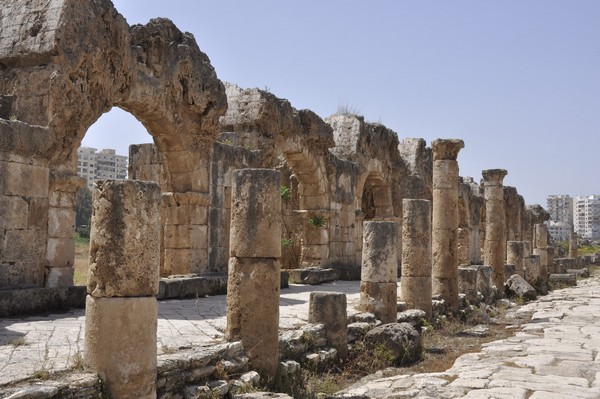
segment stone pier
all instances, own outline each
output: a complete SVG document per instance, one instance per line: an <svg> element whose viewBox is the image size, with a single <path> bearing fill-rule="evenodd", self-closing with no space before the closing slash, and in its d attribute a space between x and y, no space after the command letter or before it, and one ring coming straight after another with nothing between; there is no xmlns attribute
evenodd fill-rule
<svg viewBox="0 0 600 399"><path fill-rule="evenodd" d="M278 362L278 340L281 242L281 215L280 176L277 171L269 169L241 169L233 172L232 178L230 248L227 297L227 319L226 338L231 341L241 340L250 360L250 365L264 377L270 378L275 375Z"/></svg>
<svg viewBox="0 0 600 399"><path fill-rule="evenodd" d="M79 188L85 185L85 179L76 176L53 173L50 177L48 220L48 236L45 266L46 272L45 287L64 287L73 285L74 265L74 258L75 252L73 234L75 227L75 213L76 195Z"/></svg>
<svg viewBox="0 0 600 399"><path fill-rule="evenodd" d="M507 241L507 249L506 262L507 264L515 266L515 270L517 274L524 278L524 259L530 255L530 243L525 241ZM510 276L506 276L507 279Z"/></svg>
<svg viewBox="0 0 600 399"><path fill-rule="evenodd" d="M525 280L531 285L535 287L540 276L540 265L541 263L539 255L530 255L524 259L525 271Z"/></svg>
<svg viewBox="0 0 600 399"><path fill-rule="evenodd" d="M156 398L157 348L157 303L155 297L158 291L160 260L160 214L161 198L159 186L154 183L129 180L122 181L110 180L101 180L94 183L92 225L90 249L90 270L87 290L85 332L85 361L103 379L112 398Z"/></svg>
<svg viewBox="0 0 600 399"><path fill-rule="evenodd" d="M427 317L431 317L432 307L431 262L431 200L403 199L402 204L403 210L402 233L402 272L400 283L400 295L401 301L406 302L409 307L420 309L426 312Z"/></svg>
<svg viewBox="0 0 600 399"><path fill-rule="evenodd" d="M578 255L578 237L576 232L572 232L570 237L569 244L569 252L568 257L570 258L577 259Z"/></svg>
<svg viewBox="0 0 600 399"><path fill-rule="evenodd" d="M457 239L458 217L458 203L459 169L457 161L458 152L464 147L464 141L456 139L449 139L443 140L439 139L432 142L433 162L433 193L432 216L432 295L446 301L449 310L454 312L458 311L459 304L458 281Z"/></svg>
<svg viewBox="0 0 600 399"><path fill-rule="evenodd" d="M492 267L492 282L496 286L498 294L502 296L505 277L504 275L505 245L505 220L504 199L503 180L508 171L501 169L489 169L482 172L484 183L484 195L486 203L486 220L484 250L484 262Z"/></svg>
<svg viewBox="0 0 600 399"><path fill-rule="evenodd" d="M394 222L368 221L363 223L363 238L361 283L360 288L361 294L359 306L360 310L373 313L376 317L384 323L390 323L396 321L397 313L397 269L398 265L397 246L397 228Z"/></svg>
<svg viewBox="0 0 600 399"><path fill-rule="evenodd" d="M340 358L346 358L348 354L347 319L347 302L345 294L333 292L311 292L309 302L309 314L308 323L323 323L328 343L336 349Z"/></svg>
<svg viewBox="0 0 600 399"><path fill-rule="evenodd" d="M546 224L542 223L535 224L535 238L533 254L538 255L540 259L539 268L539 276L545 281L547 281L549 276L548 247L548 232Z"/></svg>

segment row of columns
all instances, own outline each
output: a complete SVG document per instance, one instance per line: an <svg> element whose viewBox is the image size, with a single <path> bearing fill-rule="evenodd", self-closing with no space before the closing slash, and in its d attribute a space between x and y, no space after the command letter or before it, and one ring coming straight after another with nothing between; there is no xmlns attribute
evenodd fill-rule
<svg viewBox="0 0 600 399"><path fill-rule="evenodd" d="M86 322L85 359L105 380L114 398L149 398L155 396L157 295L160 262L159 239L161 197L158 185L150 182L131 181L98 181L95 186ZM242 341L253 368L266 377L274 377L278 363L278 348L281 236L279 172L266 169L243 169L233 172L226 339ZM422 308L430 317L432 295L445 300L450 311L458 311L457 229L458 225L458 152L464 145L461 140L437 140L432 143L434 159L433 201L403 199L402 260L401 299L416 308ZM384 323L395 322L397 312L397 233L396 222L364 222L360 309L374 313ZM504 221L502 181L507 171L497 169L483 171L486 206L486 237L484 251L486 262L492 266L494 283L500 290L504 283ZM325 323L328 340L342 356L346 355L345 296L320 294L311 296L309 321ZM523 273L530 252L525 244L508 243L509 261L514 261L518 273ZM543 258L547 245L547 231L536 225L536 258Z"/></svg>

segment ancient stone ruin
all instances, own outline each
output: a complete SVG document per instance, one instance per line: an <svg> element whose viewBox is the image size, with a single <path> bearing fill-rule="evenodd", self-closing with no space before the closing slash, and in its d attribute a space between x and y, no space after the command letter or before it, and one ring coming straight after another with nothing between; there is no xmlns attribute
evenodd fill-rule
<svg viewBox="0 0 600 399"><path fill-rule="evenodd" d="M296 110L289 102L261 89L245 89L220 81L207 56L198 47L191 33L183 33L168 19L153 19L145 25L129 25L108 0L5 0L0 15L0 291L73 286L75 193L84 182L76 174L76 151L91 124L115 106L131 113L147 128L155 143L131 146L129 182L100 181L96 183L86 315L86 362L106 380L115 397L156 397L156 352L139 350L156 344L156 297L160 278L176 275L223 276L228 279L227 340L242 343L251 366L265 376L274 376L278 365L278 311L281 269L304 269L316 283L332 278L361 280L361 308L386 323L396 322L398 297L406 306L424 310L425 317L432 317L432 295L450 314L459 311L459 296L487 301L503 296L505 280L514 274L533 287L578 266L576 259L553 259L544 222L550 216L539 206L527 206L515 188L503 186L504 169L483 170L483 183L459 175L458 152L469 144L457 139L439 139L428 147L423 139L399 138L393 130L352 114L336 114L323 119L310 110ZM311 320L324 325L326 340L344 358L347 348L346 298L331 293L311 296ZM109 319L117 317L126 320L115 330ZM113 367L114 354L122 355L121 368ZM576 244L572 245L569 258L576 258Z"/></svg>

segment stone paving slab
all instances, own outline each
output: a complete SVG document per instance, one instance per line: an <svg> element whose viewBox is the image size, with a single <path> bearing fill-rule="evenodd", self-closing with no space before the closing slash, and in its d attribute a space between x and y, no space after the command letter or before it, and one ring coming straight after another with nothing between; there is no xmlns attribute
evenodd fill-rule
<svg viewBox="0 0 600 399"><path fill-rule="evenodd" d="M83 308L62 313L28 317L0 318L0 385L16 382L30 377L42 371L53 372L67 370L80 362L83 350L85 316ZM178 349L203 347L213 345L224 341L223 333L226 326L226 295L183 300L159 300L158 331L157 349L159 354L171 352ZM318 286L293 285L281 291L280 306L280 329L296 328L307 323L310 291L332 291L346 293L348 297L349 314L356 313L352 306L359 298L359 281L339 281Z"/></svg>
<svg viewBox="0 0 600 399"><path fill-rule="evenodd" d="M368 377L339 393L335 397L359 399L382 398L466 398L475 399L510 398L535 399L600 398L600 276L578 281L578 286L554 291L537 301L529 303L515 310L516 314L532 313L535 317L512 337L484 344L481 352L466 354L459 357L451 368L442 373L400 375L383 378Z"/></svg>

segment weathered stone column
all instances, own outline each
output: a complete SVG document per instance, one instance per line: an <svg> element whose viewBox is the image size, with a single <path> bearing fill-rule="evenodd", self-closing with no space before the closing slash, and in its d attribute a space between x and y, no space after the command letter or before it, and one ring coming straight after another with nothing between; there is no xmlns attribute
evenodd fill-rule
<svg viewBox="0 0 600 399"><path fill-rule="evenodd" d="M535 224L535 238L533 254L538 255L540 259L539 270L539 276L545 281L547 281L549 276L548 253L548 248L547 244L548 240L548 233L546 224L542 223Z"/></svg>
<svg viewBox="0 0 600 399"><path fill-rule="evenodd" d="M576 232L572 232L570 237L569 246L569 252L568 257L570 258L577 259L578 255L578 247L577 240L578 242L578 237Z"/></svg>
<svg viewBox="0 0 600 399"><path fill-rule="evenodd" d="M347 333L347 302L345 294L333 292L311 292L309 303L309 312L308 319L309 323L320 323L324 325L326 335L328 343L334 347L341 358L346 358L348 354L347 348L348 344Z"/></svg>
<svg viewBox="0 0 600 399"><path fill-rule="evenodd" d="M449 310L453 312L458 311L459 304L458 299L458 274L457 251L458 205L459 168L456 160L459 152L464 146L464 141L456 139L438 140L432 141L433 161L432 250L432 294L446 301Z"/></svg>
<svg viewBox="0 0 600 399"><path fill-rule="evenodd" d="M555 247L553 246L548 246L547 250L548 264L548 273L550 274L554 274L559 273L558 270L555 260Z"/></svg>
<svg viewBox="0 0 600 399"><path fill-rule="evenodd" d="M277 368L278 355L279 302L280 286L281 230L281 217L280 176L277 171L269 169L241 169L233 172L232 181L232 191L229 270L228 276L226 340L241 340L250 360L250 365L266 378L274 377Z"/></svg>
<svg viewBox="0 0 600 399"><path fill-rule="evenodd" d="M535 287L537 284L538 278L540 275L540 257L537 255L530 255L524 259L525 270L525 280L531 285Z"/></svg>
<svg viewBox="0 0 600 399"><path fill-rule="evenodd" d="M402 232L402 264L400 286L400 295L401 301L405 302L412 308L420 309L426 312L428 318L431 317L432 307L431 262L431 200L403 199L402 204L403 209Z"/></svg>
<svg viewBox="0 0 600 399"><path fill-rule="evenodd" d="M156 358L157 306L155 296L158 292L159 264L160 189L156 183L127 180L123 181L101 180L94 183L90 262L90 273L88 279L88 295L86 300L85 361L104 380L112 398L156 398L156 384L157 362Z"/></svg>
<svg viewBox="0 0 600 399"><path fill-rule="evenodd" d="M524 278L524 258L530 255L529 252L529 242L519 241L507 241L507 250L506 263L515 266L516 272L519 275Z"/></svg>
<svg viewBox="0 0 600 399"><path fill-rule="evenodd" d="M484 248L484 262L492 267L492 282L496 287L500 296L503 293L505 276L504 277L505 243L505 217L504 200L503 179L506 175L508 171L501 169L489 169L482 172L484 183L484 195L486 203L486 226Z"/></svg>
<svg viewBox="0 0 600 399"><path fill-rule="evenodd" d="M398 264L396 244L397 240L397 233L396 222L368 221L363 223L363 244L361 278L360 292L361 291L359 308L363 311L371 312L384 323L396 322L397 314L397 270Z"/></svg>
<svg viewBox="0 0 600 399"><path fill-rule="evenodd" d="M85 179L77 176L52 173L50 177L48 220L48 239L46 255L46 272L45 287L64 287L73 285L74 269L74 258L75 252L73 236L75 229L76 217L75 213L76 203L76 195L79 188L85 185Z"/></svg>

